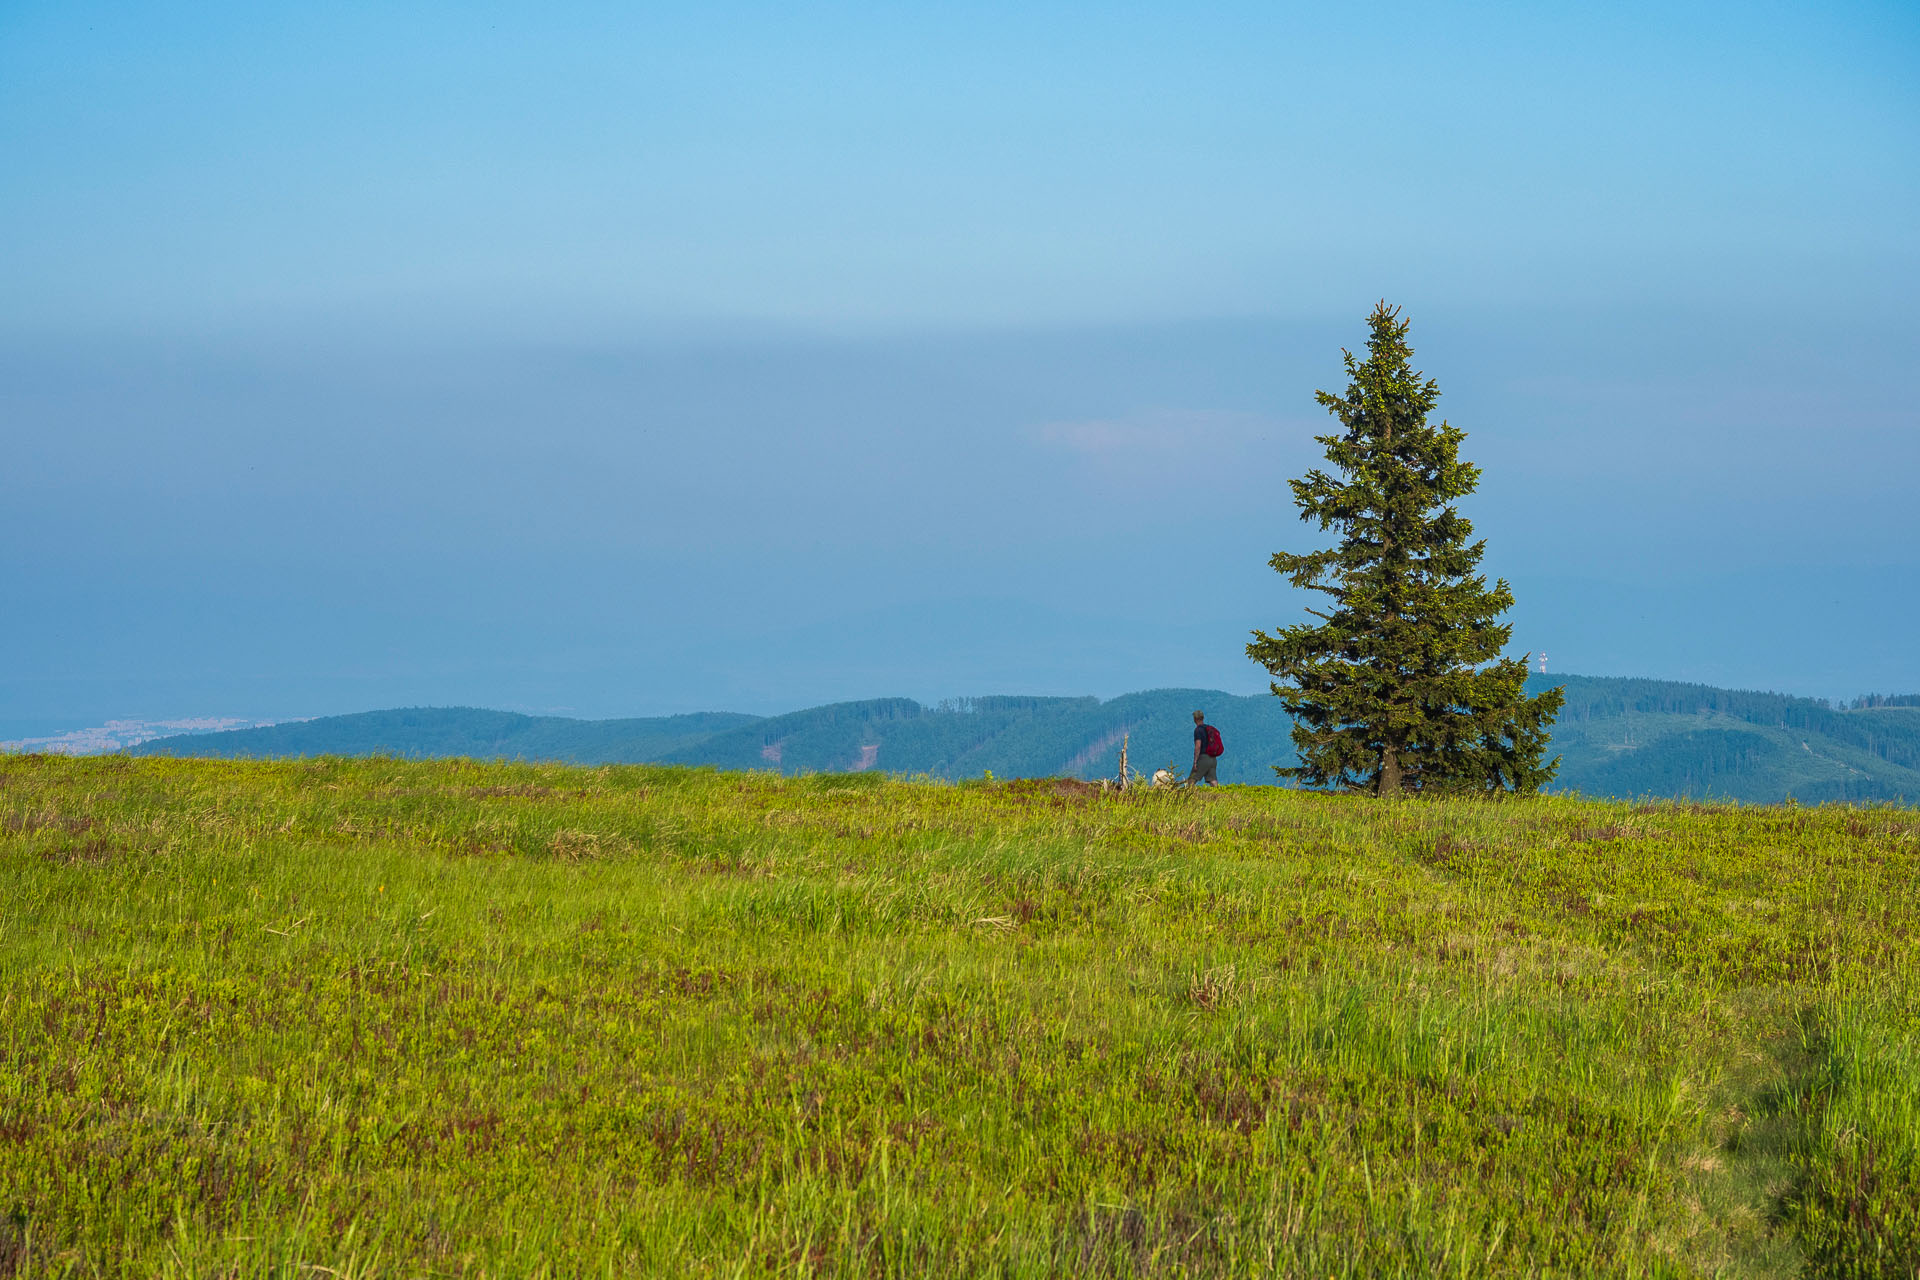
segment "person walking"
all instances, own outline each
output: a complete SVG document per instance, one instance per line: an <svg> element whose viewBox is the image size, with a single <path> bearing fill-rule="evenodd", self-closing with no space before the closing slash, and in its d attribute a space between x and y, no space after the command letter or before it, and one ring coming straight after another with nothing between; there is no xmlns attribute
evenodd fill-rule
<svg viewBox="0 0 1920 1280"><path fill-rule="evenodd" d="M1196 709L1193 714L1194 725L1194 750L1193 765L1187 783L1191 785L1204 782L1209 785L1217 785L1217 761L1224 749L1221 736L1216 728L1205 723L1204 712Z"/></svg>

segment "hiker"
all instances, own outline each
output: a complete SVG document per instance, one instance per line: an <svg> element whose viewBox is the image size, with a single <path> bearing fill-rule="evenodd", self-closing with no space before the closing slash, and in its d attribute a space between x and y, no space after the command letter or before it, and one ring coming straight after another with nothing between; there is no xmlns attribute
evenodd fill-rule
<svg viewBox="0 0 1920 1280"><path fill-rule="evenodd" d="M1217 760L1224 750L1222 738L1217 729L1205 723L1204 711L1196 710L1193 714L1194 725L1194 754L1192 770L1187 780L1189 786L1203 781L1210 785L1217 785Z"/></svg>

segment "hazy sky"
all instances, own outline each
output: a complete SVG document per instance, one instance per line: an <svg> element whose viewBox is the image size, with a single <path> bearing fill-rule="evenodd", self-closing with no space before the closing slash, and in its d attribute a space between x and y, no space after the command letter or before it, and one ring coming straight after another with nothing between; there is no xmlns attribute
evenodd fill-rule
<svg viewBox="0 0 1920 1280"><path fill-rule="evenodd" d="M1263 687L1242 651L1247 629L1299 616L1265 557L1312 543L1285 495L1329 420L1312 404L1379 297L1407 306L1419 355L1486 478L1468 507L1518 594L1516 649L1545 649L1555 670L1669 677L1831 695L1920 689L1920 422L1911 380L1920 363L1920 11L1909 5L840 6L120 5L0 4L0 731L129 715L296 715L447 701L603 716L707 708L771 710L854 696Z"/></svg>

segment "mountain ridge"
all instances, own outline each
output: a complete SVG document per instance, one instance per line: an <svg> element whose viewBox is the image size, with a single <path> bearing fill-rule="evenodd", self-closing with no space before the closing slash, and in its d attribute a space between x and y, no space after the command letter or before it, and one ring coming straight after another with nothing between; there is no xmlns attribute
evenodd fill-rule
<svg viewBox="0 0 1920 1280"><path fill-rule="evenodd" d="M596 763L670 763L793 773L878 771L944 777L1114 776L1123 741L1135 769L1186 768L1191 755L1191 710L1204 709L1225 734L1228 750L1219 767L1222 782L1275 783L1271 765L1291 763L1290 720L1275 697L1172 687L1110 698L999 695L925 704L899 696L835 703L772 716L714 712L663 717L585 720L468 708L400 708L230 731L156 739L132 748L134 754L283 758L320 755L471 756ZM1777 801L1908 802L1920 800L1920 710L1911 696L1873 696L1843 707L1790 695L1639 678L1534 675L1528 688L1563 687L1568 696L1552 740L1562 768L1550 790L1610 796Z"/></svg>

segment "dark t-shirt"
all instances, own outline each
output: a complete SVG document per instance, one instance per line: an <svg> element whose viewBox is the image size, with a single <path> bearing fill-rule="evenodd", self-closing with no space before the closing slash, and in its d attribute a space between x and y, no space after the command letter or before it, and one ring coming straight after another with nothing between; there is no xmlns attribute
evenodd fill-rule
<svg viewBox="0 0 1920 1280"><path fill-rule="evenodd" d="M1206 739L1205 724L1196 724L1194 732L1194 741L1204 749Z"/></svg>

